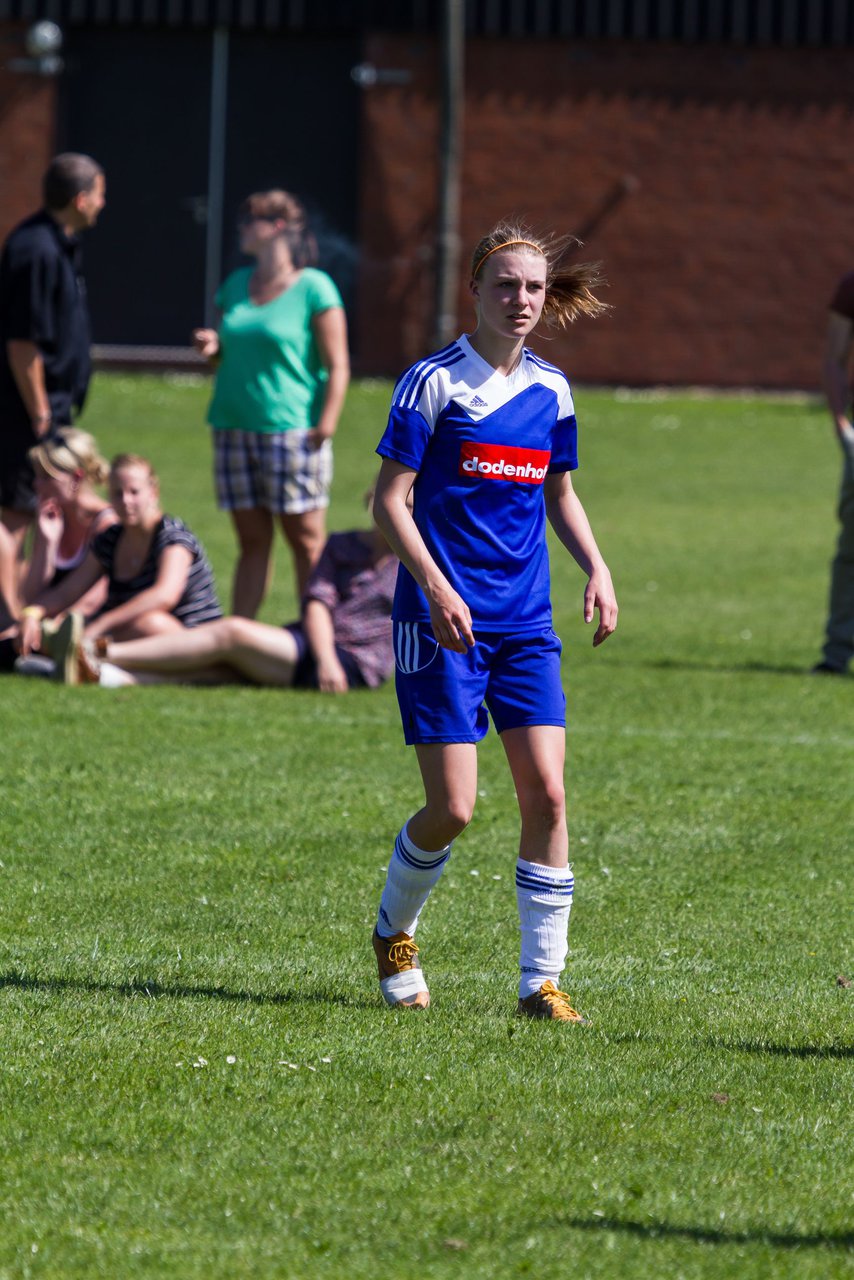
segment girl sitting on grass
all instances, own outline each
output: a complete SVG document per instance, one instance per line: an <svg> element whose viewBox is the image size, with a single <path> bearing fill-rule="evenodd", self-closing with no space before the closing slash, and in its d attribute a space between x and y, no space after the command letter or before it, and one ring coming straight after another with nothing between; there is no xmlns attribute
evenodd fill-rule
<svg viewBox="0 0 854 1280"><path fill-rule="evenodd" d="M84 560L96 535L117 522L118 516L108 502L96 492L96 487L105 484L109 475L109 467L91 435L77 428L67 427L39 443L29 454L34 470L34 486L39 502L32 553L28 564L20 568L11 538L0 544L0 610L4 615L0 626L7 626L0 645L0 669L11 669L16 655L17 621L24 607L41 603L41 596L71 574ZM86 619L102 608L106 597L106 579L100 579L75 605Z"/></svg>
<svg viewBox="0 0 854 1280"><path fill-rule="evenodd" d="M391 612L398 562L376 524L368 529L355 529L331 534L305 589L300 620L280 628L237 616L222 618L191 629L171 630L133 640L83 639L78 662L66 665L89 682L112 686L159 683L216 684L243 682L275 687L314 688L326 693L342 693L355 688L376 688L389 678L394 668L391 634Z"/></svg>
<svg viewBox="0 0 854 1280"><path fill-rule="evenodd" d="M48 638L44 647L57 664L59 676L72 684L77 682L76 658L83 621L76 607L102 576L107 580L105 606L85 625L85 636L92 640L105 635L124 640L195 627L221 617L212 571L201 544L181 520L161 512L158 482L150 461L135 454L121 454L112 461L109 480L109 496L119 521L96 536L82 563L59 584L42 594L38 603L22 609L19 650L24 657L42 648L43 621L74 610Z"/></svg>

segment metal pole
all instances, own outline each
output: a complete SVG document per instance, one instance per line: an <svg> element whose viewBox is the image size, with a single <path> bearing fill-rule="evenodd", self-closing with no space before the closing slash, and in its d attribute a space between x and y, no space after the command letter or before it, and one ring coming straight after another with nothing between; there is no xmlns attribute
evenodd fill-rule
<svg viewBox="0 0 854 1280"><path fill-rule="evenodd" d="M459 227L460 197L460 160L462 145L464 86L464 0L444 0L441 42L441 96L440 177L439 215L437 241L437 303L436 346L444 346L457 336L457 303L459 281L460 242Z"/></svg>
<svg viewBox="0 0 854 1280"><path fill-rule="evenodd" d="M205 272L205 293L204 314L206 327L214 327L216 320L214 298L221 276L224 212L227 89L229 50L229 33L226 27L218 27L213 31L212 55L207 210Z"/></svg>

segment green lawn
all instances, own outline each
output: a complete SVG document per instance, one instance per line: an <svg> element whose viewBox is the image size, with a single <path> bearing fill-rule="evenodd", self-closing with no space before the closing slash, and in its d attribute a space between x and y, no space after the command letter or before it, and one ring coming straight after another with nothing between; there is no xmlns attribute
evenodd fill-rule
<svg viewBox="0 0 854 1280"><path fill-rule="evenodd" d="M576 481L614 574L622 609L619 633L595 653L579 615L583 578L560 552L553 557L554 593L570 706L571 833L577 885L565 986L593 1021L588 1030L514 1020L517 940L513 878L517 826L512 790L494 734L481 747L480 805L418 930L434 1004L425 1015L397 1015L380 1004L369 938L393 835L421 798L413 755L402 747L393 689L338 698L251 688L102 690L0 678L3 777L0 795L0 1277L297 1278L707 1278L822 1280L854 1274L853 987L852 937L854 681L812 678L824 616L838 461L824 411L795 402L634 397L579 391L583 465ZM227 603L233 537L211 500L204 384L99 375L85 420L107 449L145 452L161 472L165 508L182 516L207 544ZM332 528L359 523L390 388L377 382L352 390L338 443ZM264 617L276 623L293 614L293 583L284 550Z"/></svg>

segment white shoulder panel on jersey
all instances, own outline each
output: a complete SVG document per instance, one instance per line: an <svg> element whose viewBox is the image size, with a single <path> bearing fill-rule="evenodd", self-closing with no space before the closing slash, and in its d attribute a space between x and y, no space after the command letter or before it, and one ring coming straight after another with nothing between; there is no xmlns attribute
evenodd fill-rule
<svg viewBox="0 0 854 1280"><path fill-rule="evenodd" d="M452 397L454 393L453 389L460 376L461 367L467 362L465 353L456 342L412 366L402 376L396 386L392 398L392 407L417 411L423 416L432 432L441 411Z"/></svg>
<svg viewBox="0 0 854 1280"><path fill-rule="evenodd" d="M551 390L558 400L558 420L570 417L574 411L569 383L563 372L525 350L517 369L508 377L495 370L475 352L464 334L454 343L414 365L401 377L394 390L392 404L401 409L411 409L421 414L432 432L441 413L451 400L456 401L472 421L480 421L506 405L531 386L539 384Z"/></svg>
<svg viewBox="0 0 854 1280"><path fill-rule="evenodd" d="M568 379L562 370L544 360L526 348L524 352L524 364L530 370L533 379L554 390L558 398L559 409L558 416L559 420L572 416L574 412L574 404L570 386Z"/></svg>

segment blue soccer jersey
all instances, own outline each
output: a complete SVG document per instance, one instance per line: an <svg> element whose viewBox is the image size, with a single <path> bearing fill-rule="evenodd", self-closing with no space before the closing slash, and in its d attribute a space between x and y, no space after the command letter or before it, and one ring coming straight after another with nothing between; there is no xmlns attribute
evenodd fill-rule
<svg viewBox="0 0 854 1280"><path fill-rule="evenodd" d="M526 349L511 376L503 376L478 355L464 335L454 343L408 369L395 386L388 425L376 452L418 472L414 486L414 520L432 557L470 609L474 631L519 633L551 626L550 586L543 485L546 475L577 468L577 429L570 387L564 374ZM400 567L392 617L397 621L429 621L427 599L406 567Z"/></svg>

